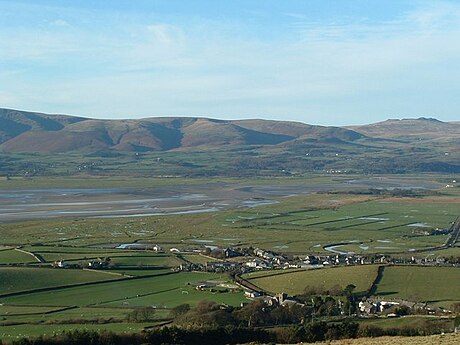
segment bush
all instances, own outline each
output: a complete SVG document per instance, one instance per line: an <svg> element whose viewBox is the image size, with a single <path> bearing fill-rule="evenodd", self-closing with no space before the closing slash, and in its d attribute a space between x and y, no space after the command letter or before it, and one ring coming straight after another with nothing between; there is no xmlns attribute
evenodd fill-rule
<svg viewBox="0 0 460 345"><path fill-rule="evenodd" d="M130 322L146 322L153 321L155 316L155 309L154 309L150 307L146 307L144 308L137 308L127 315L127 321Z"/></svg>
<svg viewBox="0 0 460 345"><path fill-rule="evenodd" d="M383 328L373 325L361 325L358 330L357 335L357 337L379 337L385 335L385 331Z"/></svg>

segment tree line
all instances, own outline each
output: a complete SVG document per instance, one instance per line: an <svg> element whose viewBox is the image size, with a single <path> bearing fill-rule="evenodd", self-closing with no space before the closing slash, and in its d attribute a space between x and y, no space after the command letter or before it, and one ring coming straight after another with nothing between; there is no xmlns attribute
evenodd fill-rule
<svg viewBox="0 0 460 345"><path fill-rule="evenodd" d="M171 344L190 345L213 344L240 344L253 342L262 343L280 343L291 344L303 342L312 342L363 337L400 336L421 336L439 333L443 330L436 327L421 327L383 328L372 325L361 325L349 321L328 323L324 321L318 321L301 325L271 329L225 326L227 327L188 327L170 326L154 329L136 334L117 334L105 331L100 332L90 331L70 331L50 337L42 336L34 339L24 338L13 341L11 345L150 345Z"/></svg>

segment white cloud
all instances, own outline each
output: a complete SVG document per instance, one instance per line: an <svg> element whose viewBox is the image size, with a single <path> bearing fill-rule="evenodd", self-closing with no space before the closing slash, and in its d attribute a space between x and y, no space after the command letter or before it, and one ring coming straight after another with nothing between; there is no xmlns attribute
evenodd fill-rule
<svg viewBox="0 0 460 345"><path fill-rule="evenodd" d="M182 31L175 26L166 24L152 24L147 26L147 30L153 34L154 41L164 44L169 44L174 42L178 38L182 36Z"/></svg>
<svg viewBox="0 0 460 345"><path fill-rule="evenodd" d="M61 19L57 19L50 22L50 24L51 26L63 28L67 27L71 27L71 25L65 20Z"/></svg>

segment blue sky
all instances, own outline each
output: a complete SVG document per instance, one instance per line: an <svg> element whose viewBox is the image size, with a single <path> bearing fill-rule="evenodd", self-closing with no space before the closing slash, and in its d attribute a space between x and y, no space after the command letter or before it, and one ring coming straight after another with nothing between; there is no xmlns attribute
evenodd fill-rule
<svg viewBox="0 0 460 345"><path fill-rule="evenodd" d="M153 116L202 116L227 119L258 118L301 121L314 124L337 125L369 123L392 118L415 117L434 117L447 121L460 121L460 1L350 0L231 0L122 0L74 1L29 0L7 1L0 0L0 107L103 118L137 118Z"/></svg>

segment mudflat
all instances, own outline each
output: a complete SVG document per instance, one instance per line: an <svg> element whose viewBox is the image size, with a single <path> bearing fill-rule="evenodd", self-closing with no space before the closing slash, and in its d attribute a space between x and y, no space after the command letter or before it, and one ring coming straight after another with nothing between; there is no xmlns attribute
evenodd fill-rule
<svg viewBox="0 0 460 345"><path fill-rule="evenodd" d="M143 188L72 188L26 189L0 190L0 222L11 222L66 217L88 218L93 217L104 218L128 217L173 214L181 214L205 212L216 212L224 209L240 207L252 207L276 202L275 199L294 195L335 190L339 190L375 188L433 188L433 182L409 182L405 179L389 178L365 178L367 179L349 180L344 179L326 183L302 183L297 181L291 184L273 185L249 184L217 182L190 185L150 186Z"/></svg>

